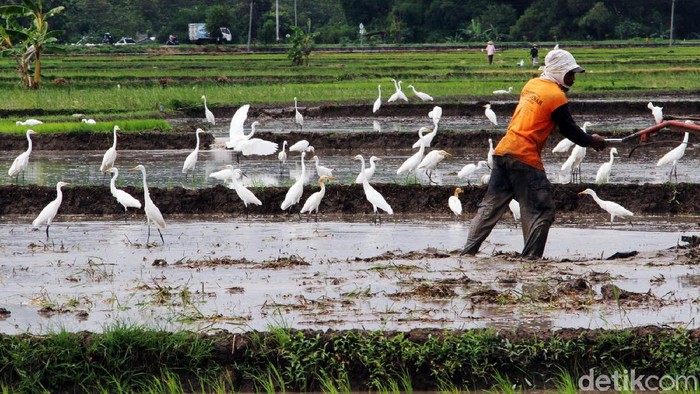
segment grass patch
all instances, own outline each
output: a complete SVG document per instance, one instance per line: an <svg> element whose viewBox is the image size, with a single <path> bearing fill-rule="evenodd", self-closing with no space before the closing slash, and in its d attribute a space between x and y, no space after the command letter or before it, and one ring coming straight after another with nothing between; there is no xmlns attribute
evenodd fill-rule
<svg viewBox="0 0 700 394"><path fill-rule="evenodd" d="M167 132L172 131L172 127L166 120L160 119L145 119L129 120L107 121L101 121L94 124L87 124L83 123L79 120L70 122L62 121L51 122L49 120L42 124L34 126L17 126L14 121L0 120L0 134L25 134L27 129L33 129L37 134L60 133L112 133L114 126L118 125L122 133L149 131L156 131Z"/></svg>

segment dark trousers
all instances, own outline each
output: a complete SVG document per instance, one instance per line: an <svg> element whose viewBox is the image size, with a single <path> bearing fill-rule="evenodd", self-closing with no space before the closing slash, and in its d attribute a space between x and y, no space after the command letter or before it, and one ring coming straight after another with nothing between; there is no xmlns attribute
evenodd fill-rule
<svg viewBox="0 0 700 394"><path fill-rule="evenodd" d="M542 258L550 227L554 220L555 210L553 199L553 187L546 177L545 171L529 166L509 156L493 156L494 166L485 196L480 203L476 216L472 219L468 238L462 254L473 255L477 253L482 243L505 212L511 199L515 198L520 205L522 229L525 244L522 253L522 257L533 258Z"/></svg>
<svg viewBox="0 0 700 394"><path fill-rule="evenodd" d="M491 64L492 64L494 55L487 55L488 57L488 63Z"/></svg>

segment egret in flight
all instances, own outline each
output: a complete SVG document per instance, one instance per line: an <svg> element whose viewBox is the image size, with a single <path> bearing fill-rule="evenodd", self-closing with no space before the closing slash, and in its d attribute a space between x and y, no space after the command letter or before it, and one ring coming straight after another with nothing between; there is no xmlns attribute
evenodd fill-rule
<svg viewBox="0 0 700 394"><path fill-rule="evenodd" d="M379 218L381 224L381 219L379 216L377 209L378 208L384 211L389 215L393 215L393 210L389 204L386 201L383 196L370 185L366 178L363 179L363 189L365 193L367 200L372 204L375 216L375 224ZM361 161L361 172L364 173L365 169L365 163L364 159L362 155L356 155L353 159Z"/></svg>
<svg viewBox="0 0 700 394"><path fill-rule="evenodd" d="M613 223L615 217L629 217L635 215L631 212L620 205L614 202L600 199L592 189L588 188L583 191L577 194L587 194L592 196L595 201L600 207L611 215L611 226Z"/></svg>
<svg viewBox="0 0 700 394"><path fill-rule="evenodd" d="M236 111L232 117L230 125L229 134L229 141L226 142L226 147L229 149L233 149L240 140L244 138L244 124L247 117L248 111L250 106L251 105L247 104L242 106Z"/></svg>
<svg viewBox="0 0 700 394"><path fill-rule="evenodd" d="M47 241L49 238L49 228L62 202L63 195L61 189L64 186L68 185L68 183L62 182L58 182L56 186L57 193L57 197L47 205L43 209L37 217L32 223L33 227L36 228L46 223L46 231Z"/></svg>
<svg viewBox="0 0 700 394"><path fill-rule="evenodd" d="M148 245L150 238L150 226L152 222L155 225L164 245L164 240L160 229L165 229L166 224L160 211L151 199L147 184L146 173L146 168L142 165L138 165L135 167L128 170L133 171L141 170L143 181L144 203L144 208L146 216L148 231L146 246Z"/></svg>
<svg viewBox="0 0 700 394"><path fill-rule="evenodd" d="M142 204L135 198L126 192L116 187L116 180L118 176L118 169L115 167L113 167L108 170L113 174L110 184L110 189L112 196L116 198L119 204L121 204L124 208L124 215L125 223L127 220L127 208L131 207L134 208L141 208Z"/></svg>
<svg viewBox="0 0 700 394"><path fill-rule="evenodd" d="M662 166L672 162L671 172L669 174L669 183L673 174L677 182L677 162L683 157L688 144L689 137L689 133L685 131L683 142L675 148L667 153L657 162L657 166Z"/></svg>
<svg viewBox="0 0 700 394"><path fill-rule="evenodd" d="M8 175L11 177L16 177L16 183L18 183L19 174L21 171L24 182L24 173L29 163L29 157L32 151L32 144L31 135L36 133L30 129L26 133L26 137L28 142L28 146L27 150L15 158L11 166L8 171Z"/></svg>
<svg viewBox="0 0 700 394"><path fill-rule="evenodd" d="M213 125L215 125L215 117L213 113L208 109L205 95L201 95L201 100L203 100L204 104L205 114L206 120Z"/></svg>

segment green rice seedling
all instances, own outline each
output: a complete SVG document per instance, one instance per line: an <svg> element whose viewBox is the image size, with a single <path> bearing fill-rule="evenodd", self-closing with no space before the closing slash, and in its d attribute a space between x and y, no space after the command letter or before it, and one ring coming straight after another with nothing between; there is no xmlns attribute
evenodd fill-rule
<svg viewBox="0 0 700 394"><path fill-rule="evenodd" d="M556 374L555 386L558 393L563 394L574 394L578 393L578 385L576 379L567 371L562 369L559 373Z"/></svg>
<svg viewBox="0 0 700 394"><path fill-rule="evenodd" d="M256 389L261 389L268 394L283 393L287 392L285 382L276 366L270 363L267 369L262 376L251 376Z"/></svg>
<svg viewBox="0 0 700 394"><path fill-rule="evenodd" d="M322 370L317 377L320 387L323 393L330 394L348 394L352 392L351 386L348 375L345 371L341 371L339 376L335 377L331 376L324 370Z"/></svg>
<svg viewBox="0 0 700 394"><path fill-rule="evenodd" d="M496 382L496 384L488 391L492 393L507 394L511 394L522 393L522 390L517 388L517 385L512 383L509 377L502 375L497 371L493 377Z"/></svg>

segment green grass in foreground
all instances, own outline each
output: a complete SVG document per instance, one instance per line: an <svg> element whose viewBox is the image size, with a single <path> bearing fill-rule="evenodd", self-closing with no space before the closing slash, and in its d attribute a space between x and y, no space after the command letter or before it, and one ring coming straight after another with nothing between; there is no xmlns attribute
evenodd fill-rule
<svg viewBox="0 0 700 394"><path fill-rule="evenodd" d="M48 118L40 117L44 124L33 126L22 126L16 125L15 121L5 120L0 119L0 134L24 134L29 128L39 134L63 132L80 133L88 132L107 133L111 133L115 125L119 126L121 132L135 132L147 130L150 131L172 131L172 127L168 121L160 119L149 119L106 121L100 121L95 124L88 124L80 122L80 120L70 122L60 121L52 121Z"/></svg>
<svg viewBox="0 0 700 394"><path fill-rule="evenodd" d="M189 332L164 332L140 327L116 326L100 334L62 332L39 336L29 334L0 336L0 385L4 392L39 392L43 391L176 393L181 392L231 392L235 390L252 390L269 392L322 390L329 393L368 390L379 392L411 392L415 390L439 390L445 392L491 388L493 392L520 392L524 389L537 388L557 389L561 392L575 392L580 378L594 368L597 374L622 374L633 370L638 374L699 376L700 372L700 345L696 333L680 329L579 330L518 337L512 333L489 330L450 331L446 330L415 331L410 334L379 331L302 332L272 327L268 333L253 332L238 334L201 335Z"/></svg>

